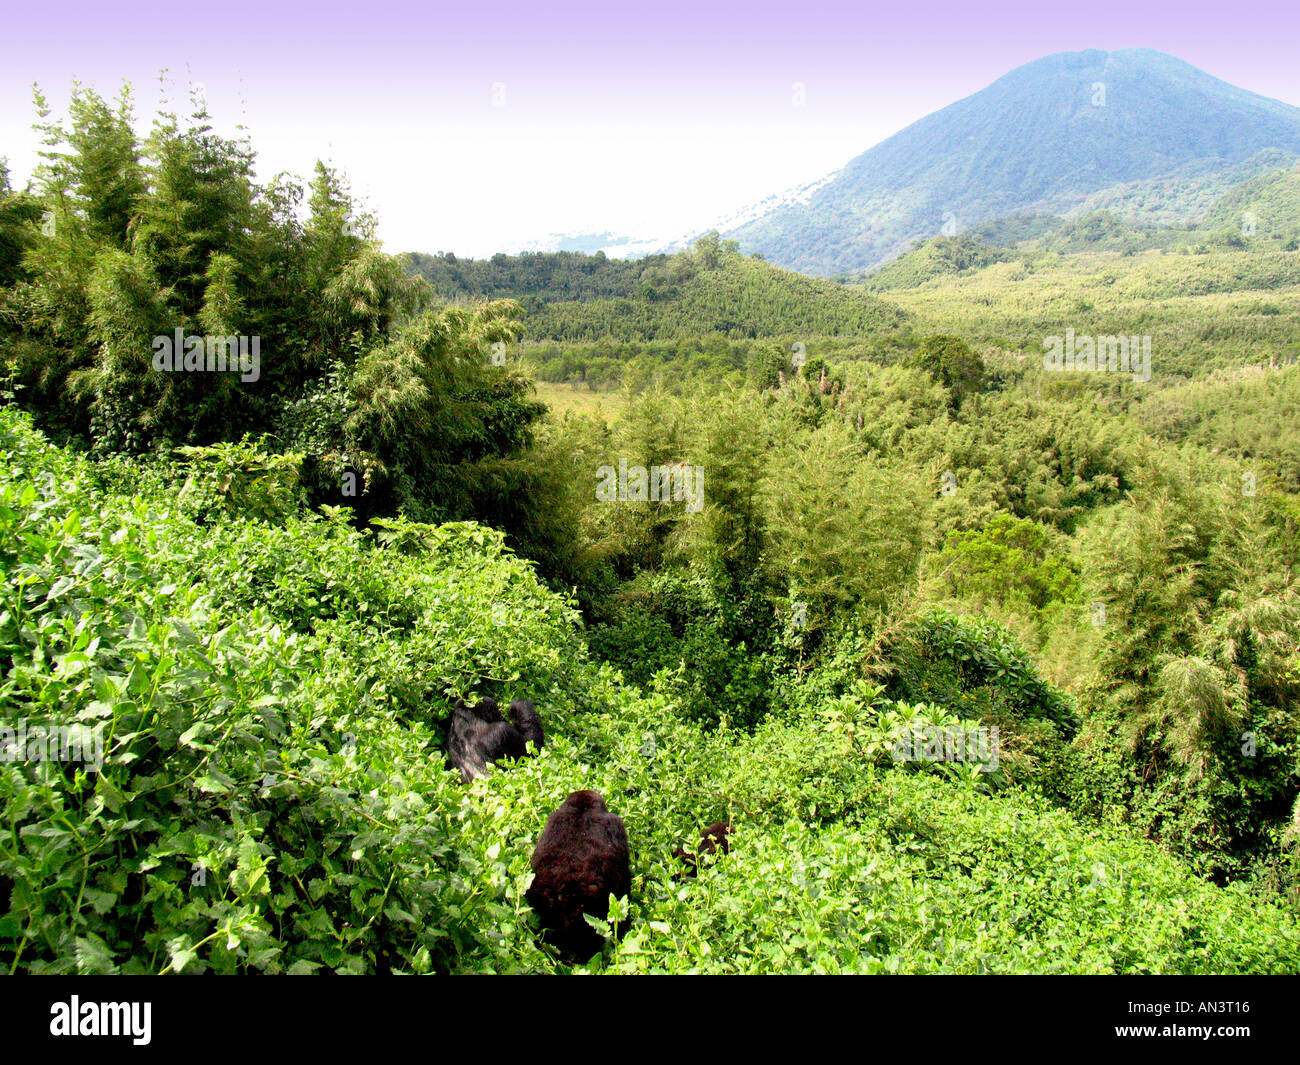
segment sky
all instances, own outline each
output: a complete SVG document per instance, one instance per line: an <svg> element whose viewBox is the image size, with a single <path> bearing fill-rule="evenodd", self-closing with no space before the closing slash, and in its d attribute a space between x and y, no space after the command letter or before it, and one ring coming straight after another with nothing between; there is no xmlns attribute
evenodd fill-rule
<svg viewBox="0 0 1300 1065"><path fill-rule="evenodd" d="M1170 53L1240 87L1300 106L1300 5L1294 0L1055 3L1033 0L973 4L968 0L801 0L728 2L665 0L631 5L608 0L466 0L456 3L370 0L366 3L243 1L188 6L171 0L50 1L6 9L0 53L0 151L21 186L37 161L31 88L37 82L60 114L75 79L111 98L126 79L134 86L140 130L145 133L164 93L183 103L189 84L201 85L216 127L229 135L246 126L257 154L260 178L284 171L308 177L318 157L343 170L355 194L377 214L384 248L482 256L546 240L549 234L611 232L638 238L673 238L696 232L769 195L818 179L910 123L980 89L1015 67L1053 52L1144 46Z"/></svg>

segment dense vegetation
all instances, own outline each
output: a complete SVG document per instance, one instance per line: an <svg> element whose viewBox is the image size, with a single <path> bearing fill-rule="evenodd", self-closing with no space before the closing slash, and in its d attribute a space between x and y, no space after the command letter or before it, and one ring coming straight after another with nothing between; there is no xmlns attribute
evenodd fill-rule
<svg viewBox="0 0 1300 1065"><path fill-rule="evenodd" d="M1064 218L1050 215L1022 215L999 219L956 237L938 237L921 243L900 258L869 274L844 275L839 280L862 283L871 292L913 287L936 278L970 273L998 262L1019 261L1028 268L1060 263L1062 255L1081 253L1121 253L1126 256L1157 249L1186 255L1245 249L1295 252L1300 246L1300 169L1275 169L1233 186L1211 204L1203 219L1174 227L1132 223L1105 209ZM1232 290L1242 286L1240 275L1227 283Z"/></svg>
<svg viewBox="0 0 1300 1065"><path fill-rule="evenodd" d="M447 298L497 299L524 294L525 306L531 309L545 302L623 298L632 298L653 282L647 279L666 271L670 265L670 259L662 254L637 260L613 259L598 251L590 255L573 252L527 253L518 256L496 255L487 260L462 259L451 253L432 255L416 252L407 254L409 268L427 280L436 292Z"/></svg>
<svg viewBox="0 0 1300 1065"><path fill-rule="evenodd" d="M588 656L574 612L480 526L388 523L373 537L295 507L289 484L256 495L280 513L269 521L223 490L230 466L196 461L188 494L115 460L96 467L47 445L13 409L0 411L5 592L6 703L28 717L106 728L110 753L98 775L51 762L4 765L5 840L0 856L7 915L0 922L6 968L34 972L554 971L558 964L538 946L522 899L532 842L548 810L571 788L598 787L626 820L634 842L633 925L603 963L609 971L804 972L1205 972L1290 970L1300 946L1293 918L1246 892L1197 882L1188 868L1116 828L1085 827L1028 789L989 795L981 781L891 768L888 735L896 720L954 720L935 704L895 702L861 681L837 698L819 696L748 729L691 725L666 691L640 692ZM545 702L552 739L543 757L466 791L437 755L436 708L450 691L523 689ZM702 824L720 816L738 822L732 858L683 883L670 852ZM950 648L997 653L987 634L955 627ZM238 449L223 452L225 463L247 461Z"/></svg>
<svg viewBox="0 0 1300 1065"><path fill-rule="evenodd" d="M216 138L203 115L163 117L138 141L126 93L115 107L79 90L64 126L42 111L47 163L31 189L0 188L0 564L7 576L0 620L5 717L104 737L102 768L32 758L0 761L0 961L9 972L1178 972L1288 972L1300 958L1300 596L1300 443L1296 436L1299 257L1283 224L1233 246L1201 235L1130 251L1106 220L1069 231L1020 222L1016 245L935 244L898 263L877 293L788 274L710 235L688 253L625 264L578 254L473 260L382 254L336 173L256 184L250 146ZM525 898L532 845L550 811L577 788L599 789L632 840L633 891L611 911L605 952L575 967L541 944ZM546 750L467 787L442 760L443 721L455 698L533 698L546 721ZM1155 334L1152 377L1044 370L1043 338L1066 330ZM260 336L261 375L154 370L155 336ZM610 500L598 494L602 468L681 464L701 470L701 499ZM733 824L732 850L687 879L672 852L718 819ZM938 729L997 735L995 760L955 760L925 745ZM603 387L596 413L548 413L532 392L534 375L556 394ZM1290 195L1287 177L1236 189L1223 215Z"/></svg>
<svg viewBox="0 0 1300 1065"><path fill-rule="evenodd" d="M423 256L409 256L409 269L429 281L436 293L449 299L473 295L517 298L528 313L520 335L525 338L564 341L589 341L609 338L625 341L659 341L697 338L714 334L734 338L756 338L791 332L807 335L859 336L896 327L904 319L897 309L838 285L781 270L756 259L738 256L735 246L712 233L701 238L691 251L615 265L601 253L589 256L566 252L459 261Z"/></svg>

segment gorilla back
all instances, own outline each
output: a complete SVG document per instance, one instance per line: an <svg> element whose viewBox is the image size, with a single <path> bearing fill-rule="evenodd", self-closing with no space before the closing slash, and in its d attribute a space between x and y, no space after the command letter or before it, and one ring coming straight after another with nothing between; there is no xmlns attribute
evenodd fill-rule
<svg viewBox="0 0 1300 1065"><path fill-rule="evenodd" d="M609 812L601 795L593 791L575 791L550 816L531 858L535 877L525 897L537 914L547 939L566 957L580 960L596 954L603 945L603 937L585 922L584 913L600 918L608 916L608 896L624 897L631 891L630 855L627 835L621 818Z"/></svg>

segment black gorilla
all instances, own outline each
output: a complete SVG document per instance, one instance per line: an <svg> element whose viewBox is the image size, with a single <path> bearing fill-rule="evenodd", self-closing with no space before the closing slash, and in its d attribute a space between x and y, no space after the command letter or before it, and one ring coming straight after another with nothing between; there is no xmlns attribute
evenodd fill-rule
<svg viewBox="0 0 1300 1065"><path fill-rule="evenodd" d="M683 862L687 868L687 875L694 876L697 872L697 856L713 855L720 849L723 855L728 854L730 849L729 838L731 827L727 822L716 822L704 831L695 855L680 847L674 851L674 856Z"/></svg>
<svg viewBox="0 0 1300 1065"><path fill-rule="evenodd" d="M485 696L472 708L458 699L450 717L447 736L447 762L449 766L459 769L465 782L487 775L487 763L526 757L526 742L532 740L537 751L544 745L544 736L540 719L531 700L515 699L510 706L511 723L503 718L494 699Z"/></svg>
<svg viewBox="0 0 1300 1065"><path fill-rule="evenodd" d="M583 919L585 913L602 919L608 915L608 896L624 897L631 892L629 843L622 820L609 812L600 793L589 790L574 792L550 816L532 856L534 879L525 896L537 915L548 939L566 958L583 960L602 949L604 938Z"/></svg>
<svg viewBox="0 0 1300 1065"><path fill-rule="evenodd" d="M511 702L509 709L510 720L525 742L532 742L536 751L540 751L544 745L544 734L540 719L531 700L523 698L517 698Z"/></svg>
<svg viewBox="0 0 1300 1065"><path fill-rule="evenodd" d="M524 741L518 730L502 717L495 701L489 697L484 697L472 709L459 699L452 712L448 729L447 748L447 763L460 770L464 781L468 783L476 777L487 776L487 763L510 758L519 758L525 755Z"/></svg>

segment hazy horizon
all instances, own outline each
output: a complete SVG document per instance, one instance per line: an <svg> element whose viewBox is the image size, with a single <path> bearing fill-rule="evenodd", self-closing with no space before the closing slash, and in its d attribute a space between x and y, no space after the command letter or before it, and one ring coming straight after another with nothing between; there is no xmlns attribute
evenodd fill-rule
<svg viewBox="0 0 1300 1065"><path fill-rule="evenodd" d="M162 97L158 71L167 68L171 101L184 103L189 82L203 85L215 128L228 135L247 126L262 178L283 170L307 178L317 157L343 170L360 200L377 213L386 250L448 251L478 257L544 240L553 233L611 233L642 239L681 236L785 189L819 179L913 122L981 89L1016 67L1055 52L1143 46L1170 54L1244 89L1300 107L1300 77L1293 42L1300 18L1289 5L1271 0L1239 5L1229 14L1206 2L1183 5L1177 23L1109 0L1090 6L1082 26L1079 14L1011 2L975 12L945 0L880 11L817 1L799 6L666 3L645 20L591 3L567 3L545 13L513 1L492 5L490 21L477 12L428 10L384 0L354 14L339 4L227 4L220 25L208 25L191 12L133 0L112 10L82 3L61 3L12 15L13 39L40 45L10 57L0 75L7 104L0 118L0 157L7 157L15 185L25 184L38 157L30 84L38 82L57 114L64 114L74 78L110 98L126 79L135 87L138 127L145 133ZM131 45L104 49L132 26Z"/></svg>

